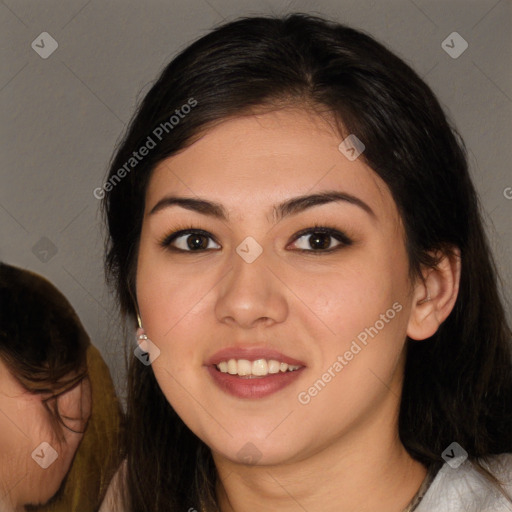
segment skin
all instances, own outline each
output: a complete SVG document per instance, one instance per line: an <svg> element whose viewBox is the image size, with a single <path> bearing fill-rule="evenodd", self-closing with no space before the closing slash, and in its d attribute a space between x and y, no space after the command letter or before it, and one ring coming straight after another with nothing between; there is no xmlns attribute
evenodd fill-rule
<svg viewBox="0 0 512 512"><path fill-rule="evenodd" d="M457 295L460 263L444 257L436 270L425 270L425 280L410 281L401 219L387 185L359 158L351 162L337 149L342 139L328 118L300 108L290 108L227 120L210 129L191 146L157 165L147 190L137 266L137 301L146 335L162 351L152 367L164 395L190 429L211 448L220 479L216 492L223 512L320 510L398 512L406 506L427 474L424 467L409 456L398 439L398 417L406 335L422 340L433 334L452 309ZM300 377L284 389L262 399L241 399L228 395L213 384L204 364L217 350L233 346L269 346L307 364ZM298 401L298 393L308 390L347 349L360 332L373 325L397 301L403 308L306 406ZM316 206L273 223L272 206L290 198L326 190L342 191L357 197L371 208L373 215L346 200ZM174 205L150 214L154 206L167 195L198 197L221 203L230 215L226 222ZM189 226L209 232L208 251L180 253L162 247L159 242L172 232ZM311 245L311 233L298 239L293 235L315 225L336 227L354 241L335 252L325 253ZM253 263L246 263L235 250L250 235L264 251ZM250 441L261 454L255 465L241 462L239 452ZM173 244L186 249L186 235ZM327 245L338 246L337 240L327 237Z"/></svg>
<svg viewBox="0 0 512 512"><path fill-rule="evenodd" d="M11 373L3 360L0 357L0 446L0 510L7 512L25 510L25 505L45 503L57 492L70 466L83 434L73 432L57 422L44 405L43 400L50 398L50 394L38 394L27 391ZM58 404L58 410L68 426L74 430L82 430L90 414L91 403L90 384L88 379L83 379L79 385L47 402L50 408ZM44 470L32 456L33 451L43 442L47 442L58 454L57 459ZM43 448L35 452L43 462L50 452Z"/></svg>

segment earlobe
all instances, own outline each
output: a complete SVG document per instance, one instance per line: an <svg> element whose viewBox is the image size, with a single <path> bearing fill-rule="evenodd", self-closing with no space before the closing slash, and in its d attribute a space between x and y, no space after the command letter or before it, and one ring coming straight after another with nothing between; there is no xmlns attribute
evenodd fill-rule
<svg viewBox="0 0 512 512"><path fill-rule="evenodd" d="M436 254L439 263L433 268L425 269L422 278L418 280L413 293L410 317L407 332L408 337L417 340L422 340L431 337L438 329L442 322L446 319L453 309L458 295L461 267L460 249L455 248L451 251L442 253L442 255Z"/></svg>

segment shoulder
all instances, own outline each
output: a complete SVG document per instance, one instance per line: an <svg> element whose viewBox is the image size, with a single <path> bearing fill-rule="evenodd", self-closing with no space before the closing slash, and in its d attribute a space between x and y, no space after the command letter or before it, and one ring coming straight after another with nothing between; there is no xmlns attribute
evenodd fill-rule
<svg viewBox="0 0 512 512"><path fill-rule="evenodd" d="M512 501L508 501L500 491L482 475L478 472L471 461L467 460L459 466L453 469L447 462L442 466L416 510L418 512L505 512L512 511ZM505 491L512 497L512 453L504 453L499 455L494 455L481 460L482 465L488 469L502 484Z"/></svg>
<svg viewBox="0 0 512 512"><path fill-rule="evenodd" d="M124 459L111 481L104 499L98 512L124 512L122 502L122 485L125 480L127 460Z"/></svg>

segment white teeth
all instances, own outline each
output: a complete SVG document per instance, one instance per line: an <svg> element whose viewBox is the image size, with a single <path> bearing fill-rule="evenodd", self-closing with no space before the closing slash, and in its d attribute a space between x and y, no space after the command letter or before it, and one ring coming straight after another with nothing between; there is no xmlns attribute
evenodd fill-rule
<svg viewBox="0 0 512 512"><path fill-rule="evenodd" d="M268 365L266 360L264 359L259 359L252 362L252 374L258 376L263 376L268 374Z"/></svg>
<svg viewBox="0 0 512 512"><path fill-rule="evenodd" d="M269 360L268 363L268 371L270 374L274 374L279 373L280 365L279 361L275 360Z"/></svg>
<svg viewBox="0 0 512 512"><path fill-rule="evenodd" d="M249 375L252 373L252 365L250 361L243 359L239 360L238 361L238 375L242 376Z"/></svg>
<svg viewBox="0 0 512 512"><path fill-rule="evenodd" d="M301 367L298 365L289 365L286 363L275 360L258 359L252 362L245 359L234 360L236 359L229 359L231 360L219 362L216 366L220 372L234 375L238 375L243 377L252 376L265 376L269 374L276 374L280 372L295 371Z"/></svg>
<svg viewBox="0 0 512 512"><path fill-rule="evenodd" d="M236 374L237 374L237 361L233 359L230 359L227 363L227 369L228 373L233 375ZM222 371L224 371L220 368L219 366L219 370Z"/></svg>

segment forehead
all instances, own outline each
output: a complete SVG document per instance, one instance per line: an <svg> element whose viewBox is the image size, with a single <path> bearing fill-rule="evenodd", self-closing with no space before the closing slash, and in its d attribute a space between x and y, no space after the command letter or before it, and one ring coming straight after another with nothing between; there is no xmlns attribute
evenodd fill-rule
<svg viewBox="0 0 512 512"><path fill-rule="evenodd" d="M206 197L222 203L241 214L259 210L289 197L324 190L339 190L356 196L368 203L376 210L396 216L396 208L388 187L360 157L351 162L339 149L342 138L332 122L327 118L306 110L292 109L282 109L276 111L233 118L225 121L205 131L203 135L189 147L159 163L153 172L148 188L146 205L148 210L163 195L170 193Z"/></svg>

